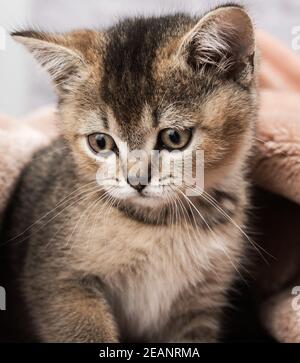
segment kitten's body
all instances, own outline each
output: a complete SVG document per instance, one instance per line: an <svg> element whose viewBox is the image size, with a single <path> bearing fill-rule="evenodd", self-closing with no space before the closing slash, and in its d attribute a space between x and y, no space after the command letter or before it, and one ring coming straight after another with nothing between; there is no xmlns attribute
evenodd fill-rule
<svg viewBox="0 0 300 363"><path fill-rule="evenodd" d="M55 317L47 311L49 302L53 309L59 309L63 301L54 302L60 295L59 282L64 280L104 291L118 325L120 338L127 341L168 341L197 340L194 329L204 327L205 335L200 338L204 341L213 341L218 337L222 310L226 302L228 289L236 276L236 269L241 269L241 259L246 252L240 231L227 220L220 219L220 213L211 206L210 217L206 219L212 230L200 225L198 230L187 219L174 225L153 225L134 220L123 212L100 203L91 211L87 206L95 204L95 196L80 203L75 193L72 200L66 197L85 184L76 178L75 166L71 156L61 141L56 143L38 155L26 170L18 187L10 222L6 227L9 232L7 239L20 235L26 254L18 258L16 264L27 306L38 332L51 341L63 341L67 338L58 329L63 320L67 326L72 318L63 314L56 323ZM231 216L238 225L243 224L246 199L245 190L246 184L237 176L228 179L227 192L219 202L221 207L231 202ZM61 200L69 200L33 227L31 232L21 233L57 206ZM53 334L50 327L53 323L58 325ZM21 257L23 261L26 255L25 265L19 263ZM29 244L23 241L30 234ZM235 195L234 203L230 195ZM76 341L76 331L73 337Z"/></svg>
<svg viewBox="0 0 300 363"><path fill-rule="evenodd" d="M251 144L253 122L256 112L255 82L253 76L253 45L249 19L240 8L227 7L216 11L217 24L224 20L226 32L230 20L240 26L243 19L247 24L240 40L238 33L234 32L235 48L238 40L243 42L241 57L233 68L227 52L219 59L221 53L216 54L221 69L214 69L214 64L204 64L205 70L196 63L199 48L189 40L199 28L210 30L215 18L208 15L202 23L188 17L171 17L125 23L103 36L85 33L90 45L83 43L84 34L62 39L34 33L17 35L44 64L53 54L71 58L72 68L53 70L53 62L49 67L60 93L60 114L63 121L64 142L55 144L34 159L25 171L17 190L7 228L7 239L18 236L26 240L26 253L18 273L22 291L40 340L48 341L217 341L222 313L227 299L226 295L240 267L246 248L239 226L244 226L247 201L247 184L245 180L245 164ZM202 147L206 153L205 188L217 201L217 206L201 197L186 198L178 191L179 201L176 206L137 194L130 198L107 197L102 187L95 189L96 162L83 152L82 121L86 118L90 133L96 132L97 119L105 112L102 123L109 124L108 131L127 141L131 149L147 146L159 129L179 119L182 126L195 128L191 145L196 149ZM79 62L73 51L75 47L86 58L89 69L80 70L80 77L73 79ZM153 24L162 24L159 37L149 35L155 28ZM96 50L106 55L95 68ZM201 62L212 61L208 54L201 53ZM100 84L101 89L99 98L91 91ZM217 43L210 49L205 45L205 52L216 51ZM187 55L185 49L191 52L187 65L184 60ZM145 70L138 66L145 56ZM133 66L126 64L133 59L137 60ZM53 47L52 41L64 44ZM113 54L121 58L112 62ZM153 42L158 42L157 49L153 50ZM193 31L186 36L186 32L194 27ZM122 64L122 53L127 62ZM102 113L96 112L98 105ZM177 51L183 37L184 41Z"/></svg>

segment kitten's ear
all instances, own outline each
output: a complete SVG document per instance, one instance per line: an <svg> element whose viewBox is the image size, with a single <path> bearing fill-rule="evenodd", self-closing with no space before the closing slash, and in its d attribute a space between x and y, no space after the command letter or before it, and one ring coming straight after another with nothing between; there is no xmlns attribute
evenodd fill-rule
<svg viewBox="0 0 300 363"><path fill-rule="evenodd" d="M179 55L184 58L185 62L196 71L204 71L208 69L212 69L221 73L232 72L231 76L235 71L244 73L243 66L250 66L253 73L253 63L255 48L255 39L253 26L251 20L242 7L232 5L228 6L220 7L206 14L184 38L180 46Z"/></svg>
<svg viewBox="0 0 300 363"><path fill-rule="evenodd" d="M73 84L80 76L86 65L83 54L74 47L71 40L71 37L66 35L58 35L47 33L32 31L25 31L23 32L15 32L11 34L14 39L25 46L33 55L41 66L47 70L51 77L58 92L59 93L71 90Z"/></svg>

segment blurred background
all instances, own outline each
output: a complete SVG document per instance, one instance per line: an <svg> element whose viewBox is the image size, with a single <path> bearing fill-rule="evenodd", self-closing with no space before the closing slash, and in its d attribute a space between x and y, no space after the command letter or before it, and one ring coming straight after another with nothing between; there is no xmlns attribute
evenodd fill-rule
<svg viewBox="0 0 300 363"><path fill-rule="evenodd" d="M162 14L170 12L183 11L200 15L202 12L223 1L196 0L80 0L0 0L0 113L5 113L14 116L23 116L39 107L56 101L47 75L36 65L30 55L19 45L14 43L9 37L9 32L15 29L30 28L38 28L51 31L63 31L83 27L94 27L101 28L109 26L125 16L135 15ZM237 2L244 4L248 9L258 27L268 31L283 41L288 47L292 48L294 32L300 29L300 0L242 0Z"/></svg>

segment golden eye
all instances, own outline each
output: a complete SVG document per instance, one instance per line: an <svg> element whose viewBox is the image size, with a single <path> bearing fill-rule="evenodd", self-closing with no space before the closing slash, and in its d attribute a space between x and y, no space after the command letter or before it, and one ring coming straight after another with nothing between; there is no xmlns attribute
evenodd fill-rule
<svg viewBox="0 0 300 363"><path fill-rule="evenodd" d="M166 148L167 149L183 149L188 144L191 139L192 133L191 129L188 129L180 130L168 128L161 131L159 136L162 146Z"/></svg>
<svg viewBox="0 0 300 363"><path fill-rule="evenodd" d="M88 143L93 152L98 153L102 151L109 150L113 150L117 147L112 137L106 134L102 133L95 133L88 136Z"/></svg>

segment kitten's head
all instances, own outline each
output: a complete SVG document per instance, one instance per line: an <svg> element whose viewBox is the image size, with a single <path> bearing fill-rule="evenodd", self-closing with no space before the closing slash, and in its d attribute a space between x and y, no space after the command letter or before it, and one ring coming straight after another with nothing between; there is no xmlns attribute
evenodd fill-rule
<svg viewBox="0 0 300 363"><path fill-rule="evenodd" d="M186 192L187 182L174 183L174 173L182 168L182 156L191 160L193 167L198 166L195 151L204 150L204 169L205 187L209 188L222 183L231 174L240 169L250 146L252 126L256 111L255 72L255 43L252 23L245 11L236 5L228 5L212 10L200 19L181 14L161 17L126 20L111 28L103 31L84 30L61 34L53 34L31 31L17 32L12 35L27 47L51 76L59 97L59 107L62 123L62 131L73 151L81 172L88 179L105 176L105 185L100 186L122 204L135 208L148 208L161 210L171 197L177 197ZM140 157L127 156L131 150L143 150ZM155 155L151 160L150 155L153 150L161 151L159 156ZM172 160L170 170L164 166L165 161ZM112 176L111 169L117 172Z"/></svg>

